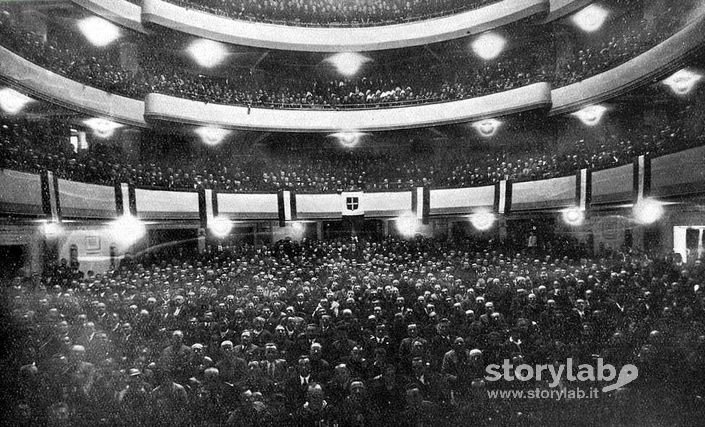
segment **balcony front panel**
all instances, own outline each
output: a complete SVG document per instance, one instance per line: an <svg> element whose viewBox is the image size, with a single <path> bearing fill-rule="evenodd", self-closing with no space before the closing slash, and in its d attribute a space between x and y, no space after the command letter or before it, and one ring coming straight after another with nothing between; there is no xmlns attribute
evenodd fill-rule
<svg viewBox="0 0 705 427"><path fill-rule="evenodd" d="M490 208L494 205L495 190L495 186L486 186L482 187L449 189L430 190L430 214L435 215L445 215L470 214L479 208Z"/></svg>
<svg viewBox="0 0 705 427"><path fill-rule="evenodd" d="M58 181L62 215L69 218L113 218L117 216L116 211L115 189L114 187L75 182L63 179L59 179Z"/></svg>
<svg viewBox="0 0 705 427"><path fill-rule="evenodd" d="M197 36L228 43L272 49L314 52L357 52L399 48L429 44L476 34L541 13L547 13L550 6L548 0L506 0L480 8L444 17L402 24L356 28L322 28L300 27L235 20L175 5L159 0L144 0L142 8L142 21L146 24L154 24Z"/></svg>
<svg viewBox="0 0 705 427"><path fill-rule="evenodd" d="M412 197L411 192L406 192L364 193L364 200L365 215L373 217L394 217L403 215L411 211Z"/></svg>
<svg viewBox="0 0 705 427"><path fill-rule="evenodd" d="M632 201L633 197L634 182L633 175L633 164L629 164L618 167L599 171L592 172L592 196L591 200L593 205L601 205L613 203L628 203Z"/></svg>
<svg viewBox="0 0 705 427"><path fill-rule="evenodd" d="M543 83L538 83L520 88L481 97L457 101L396 108L349 110L279 110L210 104L154 93L147 95L145 102L145 119L150 120L183 123L229 128L265 131L308 132L373 131L415 128L465 122L537 109L550 107L550 85Z"/></svg>
<svg viewBox="0 0 705 427"><path fill-rule="evenodd" d="M683 152L671 154L652 159L651 164L651 195L658 197L669 197L680 196L705 192L705 145L688 151L688 155L683 155Z"/></svg>
<svg viewBox="0 0 705 427"><path fill-rule="evenodd" d="M165 220L169 219L182 220L195 220L199 219L199 214L198 193L194 192L182 192L136 189L135 194L138 217L144 220Z"/></svg>
<svg viewBox="0 0 705 427"><path fill-rule="evenodd" d="M144 102L112 94L77 82L52 72L41 67L0 46L0 79L33 96L65 107L92 115L110 118L123 123L141 127L145 127L144 114Z"/></svg>
<svg viewBox="0 0 705 427"><path fill-rule="evenodd" d="M278 209L277 194L246 194L218 193L217 196L219 215L236 220L259 219L264 219L272 220L278 218Z"/></svg>
<svg viewBox="0 0 705 427"><path fill-rule="evenodd" d="M516 183L512 185L512 193L511 210L527 210L564 208L573 205L575 202L576 176L568 176L538 181Z"/></svg>
<svg viewBox="0 0 705 427"><path fill-rule="evenodd" d="M41 216L43 212L41 192L41 181L39 175L15 171L7 169L0 169L0 214L19 215Z"/></svg>

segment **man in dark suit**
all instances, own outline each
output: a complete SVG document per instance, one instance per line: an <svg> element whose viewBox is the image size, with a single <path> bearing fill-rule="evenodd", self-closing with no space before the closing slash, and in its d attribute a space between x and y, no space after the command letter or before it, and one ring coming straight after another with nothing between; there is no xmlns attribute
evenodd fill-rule
<svg viewBox="0 0 705 427"><path fill-rule="evenodd" d="M265 324L265 319L262 317L256 317L253 321L253 328L251 332L252 343L258 346L258 347L262 347L266 344L272 341L273 337L272 333L264 328Z"/></svg>
<svg viewBox="0 0 705 427"><path fill-rule="evenodd" d="M350 371L345 364L339 364L334 369L334 373L333 377L326 385L326 395L330 403L337 406L339 404L348 397L349 388L351 381Z"/></svg>
<svg viewBox="0 0 705 427"><path fill-rule="evenodd" d="M265 344L264 353L265 359L260 362L260 368L262 372L266 388L270 391L277 390L282 384L286 377L287 371L287 364L285 360L278 357L279 353L276 345L270 342Z"/></svg>
<svg viewBox="0 0 705 427"><path fill-rule="evenodd" d="M240 339L240 344L234 347L234 353L239 357L244 359L249 362L259 360L261 353L261 348L252 342L252 336L251 331L247 330L242 332Z"/></svg>
<svg viewBox="0 0 705 427"><path fill-rule="evenodd" d="M310 348L309 355L311 367L311 373L315 381L319 383L326 383L330 379L331 373L331 366L326 360L322 358L323 350L321 343L313 343Z"/></svg>
<svg viewBox="0 0 705 427"><path fill-rule="evenodd" d="M418 326L415 324L409 324L407 327L407 337L402 340L399 347L398 354L400 362L400 368L403 373L407 374L411 372L411 360L412 346L415 341L419 341L424 348L423 352L426 352L428 347L428 341L419 336Z"/></svg>
<svg viewBox="0 0 705 427"><path fill-rule="evenodd" d="M294 414L293 425L300 426L323 426L331 424L335 416L333 408L324 398L324 392L321 385L315 383L307 387L306 398L305 403L297 408Z"/></svg>
<svg viewBox="0 0 705 427"><path fill-rule="evenodd" d="M164 321L168 328L178 328L185 327L187 320L191 317L187 315L188 308L185 304L185 298L181 295L177 295L173 300L172 306L165 315Z"/></svg>
<svg viewBox="0 0 705 427"><path fill-rule="evenodd" d="M470 351L465 348L465 343L463 338L459 337L454 340L453 349L447 352L444 356L442 366L442 373L446 375L453 391L457 394L466 394L469 386L477 373L473 368Z"/></svg>
<svg viewBox="0 0 705 427"><path fill-rule="evenodd" d="M450 395L447 382L442 376L430 370L430 365L420 357L414 357L411 363L412 367L412 373L407 378L407 388L412 386L420 390L424 400L427 400L437 404L442 404L450 401Z"/></svg>
<svg viewBox="0 0 705 427"><path fill-rule="evenodd" d="M298 362L295 373L286 381L285 389L286 395L288 398L289 407L294 410L304 402L309 385L315 383L311 375L311 370L310 359L306 356L301 356L298 360Z"/></svg>
<svg viewBox="0 0 705 427"><path fill-rule="evenodd" d="M248 370L247 361L235 353L233 343L228 340L222 342L220 346L222 358L216 365L216 367L219 371L219 377L225 382L233 385L239 383L244 380Z"/></svg>
<svg viewBox="0 0 705 427"><path fill-rule="evenodd" d="M450 322L446 319L442 319L436 327L436 333L431 340L431 362L432 368L436 369L440 368L445 354L453 348L453 338L450 333Z"/></svg>
<svg viewBox="0 0 705 427"><path fill-rule="evenodd" d="M376 325L375 330L375 334L367 338L367 345L368 357L373 357L376 349L380 348L384 348L387 355L389 356L392 352L391 345L391 341L388 335L386 325L382 323Z"/></svg>
<svg viewBox="0 0 705 427"><path fill-rule="evenodd" d="M190 363L192 359L192 353L190 347L183 344L183 331L177 330L172 333L171 344L163 350L160 356L158 365L162 370L171 374L175 382L182 384L186 383L191 374Z"/></svg>

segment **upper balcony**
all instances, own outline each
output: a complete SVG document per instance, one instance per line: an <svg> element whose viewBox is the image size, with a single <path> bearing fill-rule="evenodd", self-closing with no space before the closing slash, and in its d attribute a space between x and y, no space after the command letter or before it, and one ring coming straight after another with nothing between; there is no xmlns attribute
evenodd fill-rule
<svg viewBox="0 0 705 427"><path fill-rule="evenodd" d="M122 29L119 41L103 49L90 46L72 28L76 19L59 18L71 24L50 30L42 37L15 24L11 14L0 22L3 49L0 73L3 79L23 91L78 110L138 126L147 126L145 119L243 129L318 132L348 129L372 131L419 127L475 120L553 106L552 114L569 112L671 72L704 43L705 34L702 11L685 6L670 14L653 7L627 11L614 17L599 34L582 35L578 30L565 37L567 22L557 21L547 30L541 25L513 24L493 33L505 36L507 46L496 59L478 59L471 48L474 37L401 50L373 52L357 77L337 77L326 55L227 47L231 64L208 69L196 66L186 53L190 39L176 33L156 36ZM50 18L47 25L56 25Z"/></svg>
<svg viewBox="0 0 705 427"><path fill-rule="evenodd" d="M272 49L314 52L357 52L399 48L423 45L464 37L486 31L536 15L547 15L550 6L548 0L506 0L498 2L481 1L488 4L482 7L446 16L404 23L370 27L303 27L228 18L158 0L144 0L142 7L142 23L153 24L196 36L228 43ZM473 5L473 1L457 3Z"/></svg>

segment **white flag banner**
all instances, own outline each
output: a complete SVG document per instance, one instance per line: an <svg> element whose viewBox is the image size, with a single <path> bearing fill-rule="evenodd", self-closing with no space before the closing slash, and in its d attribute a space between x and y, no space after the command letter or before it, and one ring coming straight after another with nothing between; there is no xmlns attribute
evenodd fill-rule
<svg viewBox="0 0 705 427"><path fill-rule="evenodd" d="M363 206L364 192L342 192L341 196L342 216L357 216L364 215L364 204Z"/></svg>

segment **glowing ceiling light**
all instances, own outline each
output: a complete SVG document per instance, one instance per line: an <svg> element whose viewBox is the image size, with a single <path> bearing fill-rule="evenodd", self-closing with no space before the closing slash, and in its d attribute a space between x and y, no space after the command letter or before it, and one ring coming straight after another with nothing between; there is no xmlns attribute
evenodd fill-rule
<svg viewBox="0 0 705 427"><path fill-rule="evenodd" d="M144 223L137 218L129 214L127 214L120 217L109 225L109 231L113 239L123 245L130 245L136 242L146 234L146 227Z"/></svg>
<svg viewBox="0 0 705 427"><path fill-rule="evenodd" d="M644 225L652 224L657 221L663 216L664 210L663 205L656 200L649 198L645 198L640 200L634 205L633 210L634 217L637 222Z"/></svg>
<svg viewBox="0 0 705 427"><path fill-rule="evenodd" d="M63 231L63 227L59 223L52 221L48 221L43 223L42 228L44 235L48 238L55 238L61 235Z"/></svg>
<svg viewBox="0 0 705 427"><path fill-rule="evenodd" d="M365 133L363 133L352 131L341 131L328 136L335 138L341 145L345 147L350 148L357 146L360 142Z"/></svg>
<svg viewBox="0 0 705 427"><path fill-rule="evenodd" d="M470 221L474 228L480 231L484 231L488 230L492 228L496 220L496 216L492 212L488 211L480 211L470 216Z"/></svg>
<svg viewBox="0 0 705 427"><path fill-rule="evenodd" d="M584 221L585 217L584 212L577 207L573 207L566 209L562 212L562 216L565 223L572 226L577 226L581 225Z"/></svg>
<svg viewBox="0 0 705 427"><path fill-rule="evenodd" d="M590 5L575 13L572 17L573 23L585 32L595 32L601 28L609 15L609 11L600 5L594 4L590 4Z"/></svg>
<svg viewBox="0 0 705 427"><path fill-rule="evenodd" d="M410 238L415 236L418 228L418 218L411 213L408 213L404 215L399 217L395 221L395 225L398 232L404 237Z"/></svg>
<svg viewBox="0 0 705 427"><path fill-rule="evenodd" d="M123 127L123 125L118 123L113 122L109 120L101 118L90 118L82 122L93 130L95 134L101 138L107 138L113 135L116 129Z"/></svg>
<svg viewBox="0 0 705 427"><path fill-rule="evenodd" d="M222 63L228 55L228 50L224 44L212 40L202 39L194 40L187 49L187 51L198 65L207 68L212 68Z"/></svg>
<svg viewBox="0 0 705 427"><path fill-rule="evenodd" d="M291 225L291 230L292 238L298 240L304 237L305 232L306 228L305 226L306 225L301 222L293 222Z"/></svg>
<svg viewBox="0 0 705 427"><path fill-rule="evenodd" d="M104 47L110 44L120 37L120 29L115 25L103 19L96 16L90 16L78 22L79 29L90 43L98 47Z"/></svg>
<svg viewBox="0 0 705 427"><path fill-rule="evenodd" d="M195 133L200 137L203 143L210 146L214 146L219 144L231 134L231 131L225 129L212 127L200 127L195 129Z"/></svg>
<svg viewBox="0 0 705 427"><path fill-rule="evenodd" d="M484 119L486 120L479 121L472 124L472 125L482 137L492 137L497 133L498 129L502 123L501 121L494 119Z"/></svg>
<svg viewBox="0 0 705 427"><path fill-rule="evenodd" d="M607 110L607 108L601 105L592 105L584 108L571 114L579 119L586 125L590 126L594 126L598 124Z"/></svg>
<svg viewBox="0 0 705 427"><path fill-rule="evenodd" d="M471 46L476 55L485 60L490 60L498 57L504 49L507 42L505 38L493 32L489 32L481 35L472 42Z"/></svg>
<svg viewBox="0 0 705 427"><path fill-rule="evenodd" d="M33 101L33 100L25 95L10 88L4 88L0 90L0 108L4 111L9 114L16 114L20 112L27 104Z"/></svg>
<svg viewBox="0 0 705 427"><path fill-rule="evenodd" d="M670 87L673 92L678 95L685 95L691 92L695 87L699 81L703 79L703 75L687 69L682 69L663 81L664 84Z"/></svg>
<svg viewBox="0 0 705 427"><path fill-rule="evenodd" d="M217 216L208 221L208 226L214 235L220 238L226 237L229 234L233 227L233 224L231 220L225 217Z"/></svg>
<svg viewBox="0 0 705 427"><path fill-rule="evenodd" d="M341 74L345 76L352 76L356 74L365 63L372 59L357 53L349 52L344 52L333 55L327 58L326 61L330 62L337 70Z"/></svg>

